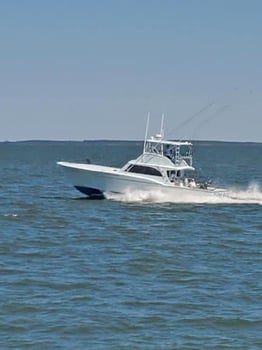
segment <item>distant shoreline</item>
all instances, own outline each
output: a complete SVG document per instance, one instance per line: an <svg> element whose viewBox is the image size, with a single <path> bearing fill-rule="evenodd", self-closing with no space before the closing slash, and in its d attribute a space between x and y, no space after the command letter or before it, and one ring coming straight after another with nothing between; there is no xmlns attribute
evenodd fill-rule
<svg viewBox="0 0 262 350"><path fill-rule="evenodd" d="M0 144L15 143L24 143L22 144L31 143L103 143L107 142L116 143L142 143L145 141L141 140L129 140L107 139L101 139L79 140L51 140L33 139L29 139L27 140L22 140L10 141L8 140L4 141L0 141ZM256 141L243 141L213 140L188 140L192 142L193 143L222 143L249 144L262 144L262 142Z"/></svg>

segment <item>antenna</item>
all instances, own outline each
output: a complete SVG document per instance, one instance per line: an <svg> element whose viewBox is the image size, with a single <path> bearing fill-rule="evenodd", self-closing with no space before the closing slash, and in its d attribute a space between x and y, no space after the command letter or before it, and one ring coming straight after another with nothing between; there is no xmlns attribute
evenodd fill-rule
<svg viewBox="0 0 262 350"><path fill-rule="evenodd" d="M147 137L149 125L150 116L150 112L148 112L147 119L145 134L144 142L143 153L145 153L145 150Z"/></svg>

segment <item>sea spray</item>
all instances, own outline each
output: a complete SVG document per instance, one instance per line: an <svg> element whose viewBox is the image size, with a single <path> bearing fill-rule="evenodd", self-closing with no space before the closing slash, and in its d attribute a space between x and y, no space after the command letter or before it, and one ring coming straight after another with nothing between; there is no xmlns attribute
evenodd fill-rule
<svg viewBox="0 0 262 350"><path fill-rule="evenodd" d="M260 186L256 183L251 183L248 187L244 189L236 188L228 188L226 192L211 193L213 194L207 193L206 195L201 192L201 194L196 191L195 193L190 192L186 192L182 194L179 194L179 197L173 193L167 193L160 190L156 191L128 191L122 194L107 194L106 197L107 199L120 201L128 203L136 203L134 202L143 203L185 203L208 204L255 204L262 205L262 192Z"/></svg>

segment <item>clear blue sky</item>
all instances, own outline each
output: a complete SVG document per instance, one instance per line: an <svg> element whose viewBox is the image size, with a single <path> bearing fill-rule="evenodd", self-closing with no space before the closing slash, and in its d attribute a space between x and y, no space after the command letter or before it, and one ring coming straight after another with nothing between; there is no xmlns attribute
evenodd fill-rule
<svg viewBox="0 0 262 350"><path fill-rule="evenodd" d="M51 139L73 139L77 140L102 138L117 139L143 139L147 113L151 113L151 131L159 127L161 114L165 114L165 133L172 131L170 137L217 140L262 141L262 0L61 0L0 0L0 140ZM184 128L178 126L185 122Z"/></svg>

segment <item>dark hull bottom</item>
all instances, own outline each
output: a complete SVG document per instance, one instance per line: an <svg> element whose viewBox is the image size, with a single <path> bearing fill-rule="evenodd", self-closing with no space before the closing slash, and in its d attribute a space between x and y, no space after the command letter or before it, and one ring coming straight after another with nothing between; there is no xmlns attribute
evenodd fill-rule
<svg viewBox="0 0 262 350"><path fill-rule="evenodd" d="M90 198L95 199L105 199L105 197L101 191L97 189L88 187L79 186L75 186L76 189L82 193L86 195Z"/></svg>

